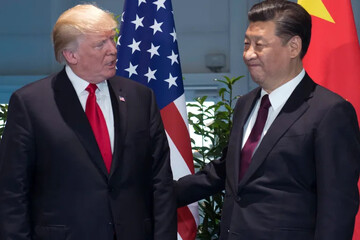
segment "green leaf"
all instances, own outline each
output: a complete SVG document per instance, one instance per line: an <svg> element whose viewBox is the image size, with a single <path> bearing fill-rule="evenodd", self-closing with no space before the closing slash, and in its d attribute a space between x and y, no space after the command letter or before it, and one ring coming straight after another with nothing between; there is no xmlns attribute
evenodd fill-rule
<svg viewBox="0 0 360 240"><path fill-rule="evenodd" d="M204 102L205 102L207 98L207 96L203 96L198 98L197 99L197 100L202 106Z"/></svg>
<svg viewBox="0 0 360 240"><path fill-rule="evenodd" d="M0 104L0 139L2 135L4 130L7 118L8 106L7 104Z"/></svg>
<svg viewBox="0 0 360 240"><path fill-rule="evenodd" d="M225 88L220 88L218 92L219 94L219 96L224 97L224 93L229 91Z"/></svg>

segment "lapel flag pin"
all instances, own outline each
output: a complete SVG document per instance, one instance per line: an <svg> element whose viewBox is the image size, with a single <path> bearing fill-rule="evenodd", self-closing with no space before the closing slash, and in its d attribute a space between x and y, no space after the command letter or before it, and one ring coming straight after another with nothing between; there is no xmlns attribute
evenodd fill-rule
<svg viewBox="0 0 360 240"><path fill-rule="evenodd" d="M125 102L125 98L121 96L119 96L119 100L122 102Z"/></svg>

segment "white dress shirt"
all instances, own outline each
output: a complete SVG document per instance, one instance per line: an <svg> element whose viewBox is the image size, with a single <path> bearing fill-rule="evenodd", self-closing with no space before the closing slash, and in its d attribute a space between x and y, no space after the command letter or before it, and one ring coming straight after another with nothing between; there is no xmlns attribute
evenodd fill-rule
<svg viewBox="0 0 360 240"><path fill-rule="evenodd" d="M96 100L104 116L109 134L112 152L114 148L114 123L113 112L110 95L107 82L106 80L102 82L97 84L96 84L98 88L95 93L96 95ZM65 66L65 70L76 92L84 111L85 111L86 107L86 103L89 92L85 90L90 83L82 79L75 74L69 66Z"/></svg>
<svg viewBox="0 0 360 240"><path fill-rule="evenodd" d="M287 101L294 90L301 81L305 75L305 71L304 69L294 78L288 82L282 85L270 93L269 98L271 105L268 112L268 116L258 145L253 152L255 152L260 143L270 127L277 116ZM242 144L242 148L243 148L248 138L255 123L258 112L260 105L260 100L265 94L269 94L263 89L261 91L261 95L254 107L244 127L244 131Z"/></svg>

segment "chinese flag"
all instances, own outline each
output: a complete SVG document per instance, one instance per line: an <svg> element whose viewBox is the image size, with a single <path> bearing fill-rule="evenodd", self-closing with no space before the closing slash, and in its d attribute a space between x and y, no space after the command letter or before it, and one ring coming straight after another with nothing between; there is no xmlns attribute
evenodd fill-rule
<svg viewBox="0 0 360 240"><path fill-rule="evenodd" d="M356 110L359 121L360 111L360 48L350 0L298 0L298 3L304 7L312 16L312 21L313 25L312 32L312 37L308 52L304 59L304 67L310 76L319 84L337 93L352 103ZM360 240L360 215L357 214L353 240Z"/></svg>

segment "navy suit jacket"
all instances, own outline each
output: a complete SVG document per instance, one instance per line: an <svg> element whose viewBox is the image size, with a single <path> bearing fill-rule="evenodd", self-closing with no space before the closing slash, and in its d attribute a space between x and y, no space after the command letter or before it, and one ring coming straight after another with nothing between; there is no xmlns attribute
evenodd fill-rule
<svg viewBox="0 0 360 240"><path fill-rule="evenodd" d="M197 174L184 177L176 183L179 206L195 201L225 188L225 197L222 212L220 240L351 240L353 231L355 216L358 210L359 198L357 183L359 175L360 153L360 136L356 114L351 104L339 96L314 83L306 74L290 97L264 137L253 157L250 165L242 180L238 182L240 156L244 125L261 93L259 87L239 99L234 110L233 125L226 153L220 160L213 161Z"/></svg>
<svg viewBox="0 0 360 240"><path fill-rule="evenodd" d="M59 73L26 86L13 94L10 101L8 119L0 147L0 240L78 240L82 239L93 240L113 240L115 232L118 239L153 240L176 239L176 203L174 198L169 157L169 150L166 136L154 96L151 90L131 80L119 77L114 77L108 80L114 116L115 141L111 172L108 174L89 123L71 83L64 70Z"/></svg>

